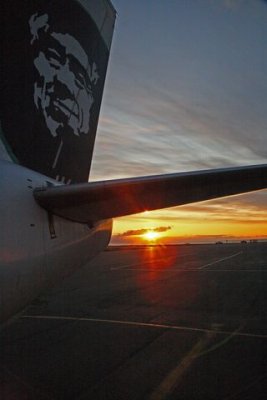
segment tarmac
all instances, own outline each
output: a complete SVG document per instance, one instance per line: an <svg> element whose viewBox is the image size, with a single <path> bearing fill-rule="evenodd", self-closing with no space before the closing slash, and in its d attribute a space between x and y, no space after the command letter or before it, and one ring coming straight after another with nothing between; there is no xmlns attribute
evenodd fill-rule
<svg viewBox="0 0 267 400"><path fill-rule="evenodd" d="M127 247L111 247L73 275L45 293L36 300L18 317L11 321L0 333L0 399L74 399L111 400L146 399L151 400L202 399L209 400L265 399L267 391L267 243L249 243L245 244L227 244Z"/></svg>

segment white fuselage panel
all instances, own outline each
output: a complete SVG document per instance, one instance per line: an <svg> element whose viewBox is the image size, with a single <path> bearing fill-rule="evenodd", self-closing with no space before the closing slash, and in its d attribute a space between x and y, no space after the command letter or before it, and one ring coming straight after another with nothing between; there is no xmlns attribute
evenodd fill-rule
<svg viewBox="0 0 267 400"><path fill-rule="evenodd" d="M0 322L5 320L21 309L47 287L84 264L107 246L110 239L112 228L112 220L100 221L91 228L86 224L75 223L49 214L36 203L33 196L34 188L58 183L50 178L10 162L0 161L0 292Z"/></svg>

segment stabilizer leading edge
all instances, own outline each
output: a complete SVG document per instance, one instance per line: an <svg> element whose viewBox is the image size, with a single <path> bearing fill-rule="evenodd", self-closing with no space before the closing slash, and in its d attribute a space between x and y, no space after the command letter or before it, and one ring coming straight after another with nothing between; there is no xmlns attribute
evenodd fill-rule
<svg viewBox="0 0 267 400"><path fill-rule="evenodd" d="M189 172L173 174L152 176L79 184L35 189L34 194L35 199L42 207L55 214L64 218L78 222L87 223L146 211L175 206L248 192L267 188L267 164L259 165Z"/></svg>

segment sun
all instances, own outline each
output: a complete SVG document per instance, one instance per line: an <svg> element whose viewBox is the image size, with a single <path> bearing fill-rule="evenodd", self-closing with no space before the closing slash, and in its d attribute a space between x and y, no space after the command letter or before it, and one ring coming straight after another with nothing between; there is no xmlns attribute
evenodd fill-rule
<svg viewBox="0 0 267 400"><path fill-rule="evenodd" d="M151 230L152 231L147 231L144 235L143 233L143 238L149 241L154 241L160 236L159 233Z"/></svg>

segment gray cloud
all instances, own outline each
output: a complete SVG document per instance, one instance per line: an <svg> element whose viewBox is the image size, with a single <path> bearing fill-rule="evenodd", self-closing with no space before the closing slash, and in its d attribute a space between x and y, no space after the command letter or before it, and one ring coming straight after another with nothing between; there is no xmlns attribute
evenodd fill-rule
<svg viewBox="0 0 267 400"><path fill-rule="evenodd" d="M154 228L149 228L130 230L126 231L115 236L123 237L134 236L139 236L144 234L148 232L165 232L169 230L171 230L171 226L163 226Z"/></svg>
<svg viewBox="0 0 267 400"><path fill-rule="evenodd" d="M228 198L220 199L178 207L166 210L160 210L155 213L155 215L151 215L152 219L162 218L165 221L187 221L190 219L200 223L203 221L221 222L249 224L266 224L267 200L267 194L266 190L261 192L256 192L252 194L248 194L237 196L233 196Z"/></svg>
<svg viewBox="0 0 267 400"><path fill-rule="evenodd" d="M136 4L131 6L120 0L116 0L120 16L116 29L116 40L113 48L98 131L92 168L91 179L96 180L233 166L267 162L267 107L267 65L265 39L267 35L267 23L266 2L241 0L221 2L213 0L194 2L194 11L183 2L174 2L168 7L160 3L152 9L142 3L142 15L138 12L139 8ZM186 221L189 217L201 222L206 220L264 224L267 208L267 195L265 191L252 194L185 206L151 213L152 219L165 220L167 225L174 221ZM146 215L135 218L145 223L150 217ZM152 12L154 24L148 17ZM213 4L207 12L207 3Z"/></svg>
<svg viewBox="0 0 267 400"><path fill-rule="evenodd" d="M172 172L177 171L266 162L266 151L267 139L265 133L267 124L266 113L264 119L258 115L250 116L251 112L245 107L234 115L227 115L234 110L233 100L224 102L228 104L228 111L223 110L223 105L216 110L205 101L201 103L185 105L179 98L173 99L169 94L154 88L148 94L144 93L140 102L139 95L131 101L135 105L129 110L112 110L113 116L100 120L99 132L96 141L96 149L93 162L93 175L98 176L102 173L111 177L142 175ZM236 99L237 104L241 104L241 99ZM139 89L143 92L144 88Z"/></svg>
<svg viewBox="0 0 267 400"><path fill-rule="evenodd" d="M267 122L266 102L267 94L266 74L267 64L264 38L267 34L266 4L256 1L229 1L225 3L211 0L194 3L194 12L180 2L174 3L168 7L158 4L152 8L142 3L142 16L138 11L139 7L126 7L123 1L117 1L121 16L116 27L116 39L112 54L97 138L91 178L133 176L227 166L266 162L267 158L266 150L267 140L266 132ZM225 4L229 6L238 5L228 14L223 8ZM154 24L146 17L152 13ZM188 32L188 20L192 28ZM169 24L161 24L165 19Z"/></svg>

